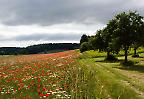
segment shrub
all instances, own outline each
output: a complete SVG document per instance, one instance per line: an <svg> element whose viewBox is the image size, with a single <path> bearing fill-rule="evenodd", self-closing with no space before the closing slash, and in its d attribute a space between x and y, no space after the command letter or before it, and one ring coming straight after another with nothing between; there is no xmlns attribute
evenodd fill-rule
<svg viewBox="0 0 144 99"><path fill-rule="evenodd" d="M121 65L126 66L133 66L134 64L134 62L132 61L129 61L125 62L121 62Z"/></svg>
<svg viewBox="0 0 144 99"><path fill-rule="evenodd" d="M137 54L131 56L134 57L136 58L140 56Z"/></svg>
<svg viewBox="0 0 144 99"><path fill-rule="evenodd" d="M113 55L112 54L108 55L105 59L107 61L117 61L118 59Z"/></svg>
<svg viewBox="0 0 144 99"><path fill-rule="evenodd" d="M89 46L88 42L85 42L81 44L80 47L80 51L81 53L89 50Z"/></svg>

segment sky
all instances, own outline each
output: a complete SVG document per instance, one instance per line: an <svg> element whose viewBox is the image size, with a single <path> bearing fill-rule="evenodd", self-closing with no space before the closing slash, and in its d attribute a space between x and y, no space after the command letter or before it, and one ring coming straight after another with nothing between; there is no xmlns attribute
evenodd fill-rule
<svg viewBox="0 0 144 99"><path fill-rule="evenodd" d="M111 19L117 14L124 11L137 11L140 15L144 16L144 0L0 0L0 47L25 47L31 45L45 43L78 43L82 34L93 35L95 34L97 30L104 28L110 19Z"/></svg>

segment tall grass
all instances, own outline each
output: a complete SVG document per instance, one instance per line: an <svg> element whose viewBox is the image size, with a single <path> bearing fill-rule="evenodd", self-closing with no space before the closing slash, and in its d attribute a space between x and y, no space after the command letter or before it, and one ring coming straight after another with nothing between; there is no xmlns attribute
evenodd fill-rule
<svg viewBox="0 0 144 99"><path fill-rule="evenodd" d="M75 74L72 76L72 80L73 79L71 84L72 84L74 90L73 91L72 99L101 99L99 98L106 99L141 99L141 98L135 90L129 85L126 85L128 84L123 82L128 81L129 81L128 78L119 73L111 67L119 66L120 64L119 62L115 63L104 62L104 59L106 55L106 53L100 53L96 51L88 51L83 53L82 53L78 59L77 58L77 63L71 72L71 74Z"/></svg>

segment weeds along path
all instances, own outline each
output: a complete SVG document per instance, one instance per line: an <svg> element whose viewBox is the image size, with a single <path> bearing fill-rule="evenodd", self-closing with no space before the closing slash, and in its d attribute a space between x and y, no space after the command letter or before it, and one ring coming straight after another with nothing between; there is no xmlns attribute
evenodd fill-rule
<svg viewBox="0 0 144 99"><path fill-rule="evenodd" d="M86 58L84 59L80 59L80 63L82 67L83 68L85 69L84 72L89 72L93 73L93 77L92 81L89 77L92 77L90 76L86 78L84 79L88 79L92 82L96 84L92 87L95 87L95 90L94 90L96 94L94 94L100 98L113 99L143 99L144 97L142 85L139 85L139 83L136 83L136 80L132 79L128 76L124 74L124 71L117 68L115 68L119 66L119 63L110 63L100 62L96 62L96 60L102 60L99 58ZM86 73L85 76L87 75ZM130 71L129 73L131 73ZM90 86L89 84L88 86Z"/></svg>

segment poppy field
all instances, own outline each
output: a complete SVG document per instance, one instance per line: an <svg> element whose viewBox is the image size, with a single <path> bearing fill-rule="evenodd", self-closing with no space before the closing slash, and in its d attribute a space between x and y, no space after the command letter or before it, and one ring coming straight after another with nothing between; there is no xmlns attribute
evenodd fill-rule
<svg viewBox="0 0 144 99"><path fill-rule="evenodd" d="M71 72L70 74L73 65L74 67L76 63L75 58L78 57L78 53L75 51L65 51L67 52L62 52L50 54L40 54L28 55L8 56L0 56L0 99L30 99L49 98L67 98L65 99L71 98L72 90L72 77Z"/></svg>
<svg viewBox="0 0 144 99"><path fill-rule="evenodd" d="M44 54L22 55L0 56L0 99L144 99L144 84L143 80L144 76L143 77L144 67L143 58L132 58L130 55L129 58L136 63L130 67L125 67L119 63L123 60L123 56L118 57L120 61L114 62L108 62L104 61L106 53L100 53L96 51L89 51L84 53L80 53L76 50L69 51L61 52L49 54ZM144 58L144 53L141 53L140 56Z"/></svg>

